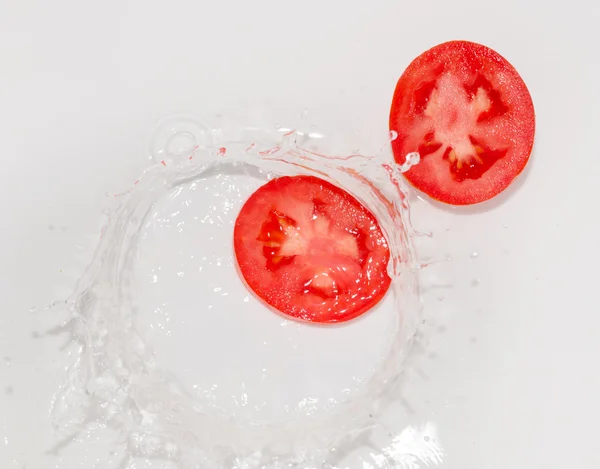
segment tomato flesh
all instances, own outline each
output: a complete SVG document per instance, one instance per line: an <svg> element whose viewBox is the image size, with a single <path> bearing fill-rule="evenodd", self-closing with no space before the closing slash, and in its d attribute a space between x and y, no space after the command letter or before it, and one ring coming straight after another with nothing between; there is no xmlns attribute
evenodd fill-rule
<svg viewBox="0 0 600 469"><path fill-rule="evenodd" d="M535 130L535 115L531 97L524 82L512 65L496 52L482 45L464 41L451 41L437 46L425 52L411 63L397 83L390 112L390 130L395 130L399 135L392 145L396 161L402 165L408 153L418 151L422 160L406 172L405 176L410 183L433 198L446 203L457 205L473 204L492 198L507 188L527 164L532 148Z"/></svg>
<svg viewBox="0 0 600 469"><path fill-rule="evenodd" d="M272 180L258 189L244 205L236 221L234 232L234 248L239 270L249 288L265 302L285 315L301 320L328 323L346 321L365 313L383 298L391 282L386 270L390 255L386 240L373 214L350 194L329 182L313 176L286 176Z"/></svg>

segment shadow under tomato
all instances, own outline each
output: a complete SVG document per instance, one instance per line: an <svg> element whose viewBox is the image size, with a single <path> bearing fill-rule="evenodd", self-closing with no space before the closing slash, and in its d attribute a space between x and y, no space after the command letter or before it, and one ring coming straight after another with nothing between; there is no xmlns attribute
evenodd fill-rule
<svg viewBox="0 0 600 469"><path fill-rule="evenodd" d="M471 215L483 213L494 210L511 198L522 188L528 178L537 159L536 152L537 151L533 150L528 163L523 170L509 186L501 193L491 199L477 204L461 206L457 206L444 203L431 198L421 191L411 186L411 187L418 195L418 197L437 208L454 214L463 215Z"/></svg>

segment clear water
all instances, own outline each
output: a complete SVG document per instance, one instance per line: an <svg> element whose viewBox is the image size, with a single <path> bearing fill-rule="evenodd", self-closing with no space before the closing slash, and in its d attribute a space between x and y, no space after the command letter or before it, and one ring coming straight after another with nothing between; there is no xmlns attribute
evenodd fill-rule
<svg viewBox="0 0 600 469"><path fill-rule="evenodd" d="M111 215L93 261L66 306L69 316L64 325L71 331L73 360L63 387L56 395L53 407L54 423L65 434L110 427L118 436L124 455L115 467L127 468L135 456L153 459L185 468L227 468L334 467L350 452L364 450L373 467L413 467L411 461L437 462L441 451L431 428L413 429L399 422L394 432L382 423L385 410L398 400L403 363L420 319L417 265L413 250L407 198L399 174L418 162L418 155L408 155L405 165L396 165L389 149L375 156L325 154L322 135L282 128L274 130L252 127L207 127L188 115L162 121L151 141L152 164ZM393 282L389 294L375 309L356 320L331 328L289 321L272 312L249 293L239 279L233 260L232 225L242 204L253 191L272 177L297 174L314 174L347 189L375 214L390 243L391 258L388 270Z"/></svg>

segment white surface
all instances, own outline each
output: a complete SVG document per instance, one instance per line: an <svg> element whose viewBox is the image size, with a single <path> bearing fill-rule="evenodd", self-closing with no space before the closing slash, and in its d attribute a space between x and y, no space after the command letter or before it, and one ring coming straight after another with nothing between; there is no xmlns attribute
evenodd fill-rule
<svg viewBox="0 0 600 469"><path fill-rule="evenodd" d="M378 140L386 131L388 110L396 80L410 60L432 45L451 39L469 39L493 47L512 62L527 83L536 106L537 130L534 155L526 172L507 195L479 209L453 211L418 201L413 214L417 228L435 232L427 248L454 261L432 266L428 274L436 284L453 284L452 288L432 288L424 295L428 320L407 381L407 404L412 422L435 422L446 453L442 467L451 469L558 468L594 468L600 465L595 439L600 410L600 381L596 374L600 343L595 271L599 258L596 195L599 165L593 137L600 121L598 3L575 2L561 5L544 2L363 2L352 7L350 2L174 2L111 1L92 4L61 0L5 2L0 6L0 126L2 137L0 264L0 468L54 468L59 458L46 454L53 443L47 413L49 401L61 378L61 363L55 359L62 341L32 339L32 332L39 329L40 318L29 313L30 308L66 296L89 259L98 237L106 195L127 189L146 164L147 135L156 119L175 111L187 110L208 115L236 108L242 102L270 108L282 121L306 108L326 129L355 129ZM66 467L104 467L89 460L69 462Z"/></svg>

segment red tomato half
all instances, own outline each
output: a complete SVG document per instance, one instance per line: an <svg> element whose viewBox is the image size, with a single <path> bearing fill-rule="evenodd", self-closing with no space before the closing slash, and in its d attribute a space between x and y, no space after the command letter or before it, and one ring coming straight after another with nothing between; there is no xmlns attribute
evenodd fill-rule
<svg viewBox="0 0 600 469"><path fill-rule="evenodd" d="M265 302L286 315L302 320L326 323L346 321L364 313L380 301L388 289L391 281L387 273L387 266L390 256L387 242L375 218L363 205L347 192L321 179L309 176L275 178L258 189L245 203L236 221L234 232L234 247L239 269L249 288Z"/></svg>
<svg viewBox="0 0 600 469"><path fill-rule="evenodd" d="M526 85L513 66L499 54L485 46L465 41L453 41L436 46L422 54L410 64L398 81L391 106L390 129L398 132L398 137L392 144L396 162L403 164L408 153L418 151L422 160L404 175L413 186L439 201L455 205L466 205L481 202L494 197L508 187L525 166L532 150L535 128L534 106Z"/></svg>

